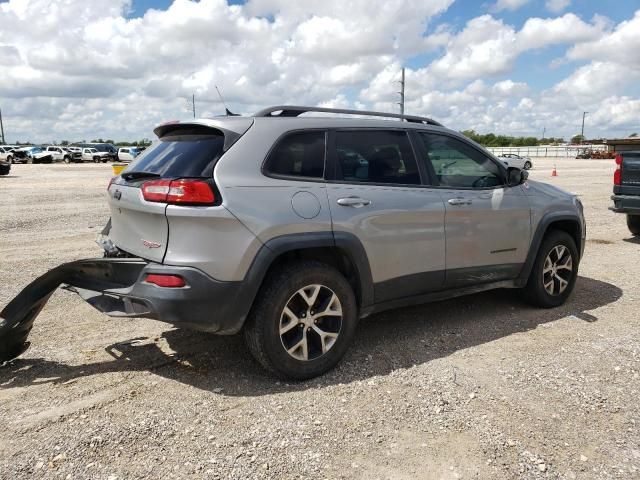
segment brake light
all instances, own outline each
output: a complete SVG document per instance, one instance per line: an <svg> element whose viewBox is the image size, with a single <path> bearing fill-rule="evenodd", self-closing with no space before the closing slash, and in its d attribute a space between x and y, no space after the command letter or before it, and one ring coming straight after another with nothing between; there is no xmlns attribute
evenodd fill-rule
<svg viewBox="0 0 640 480"><path fill-rule="evenodd" d="M614 185L621 185L622 167L623 159L621 154L617 154L615 158L616 168L613 181L614 181Z"/></svg>
<svg viewBox="0 0 640 480"><path fill-rule="evenodd" d="M148 274L145 279L145 283L149 283L165 288L178 288L185 287L186 283L184 279L178 275L158 274Z"/></svg>
<svg viewBox="0 0 640 480"><path fill-rule="evenodd" d="M170 180L155 180L146 182L142 186L142 191L143 197L146 201L153 202L166 202L169 189L171 182Z"/></svg>
<svg viewBox="0 0 640 480"><path fill-rule="evenodd" d="M142 186L142 191L144 199L151 202L163 202L178 205L213 205L215 202L215 196L213 191L208 183L202 180L184 179L179 180L156 180L145 182Z"/></svg>

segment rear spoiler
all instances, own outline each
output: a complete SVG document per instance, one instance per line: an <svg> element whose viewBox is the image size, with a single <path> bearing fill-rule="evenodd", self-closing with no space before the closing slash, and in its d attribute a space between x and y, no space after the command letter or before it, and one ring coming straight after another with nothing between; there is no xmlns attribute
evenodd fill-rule
<svg viewBox="0 0 640 480"><path fill-rule="evenodd" d="M222 120L198 120L181 122L179 121L172 121L164 123L158 126L153 130L157 137L161 138L165 136L178 134L182 131L197 129L200 133L216 133L224 137L223 151L227 151L252 125L254 121L253 118L235 116L231 118L227 117Z"/></svg>

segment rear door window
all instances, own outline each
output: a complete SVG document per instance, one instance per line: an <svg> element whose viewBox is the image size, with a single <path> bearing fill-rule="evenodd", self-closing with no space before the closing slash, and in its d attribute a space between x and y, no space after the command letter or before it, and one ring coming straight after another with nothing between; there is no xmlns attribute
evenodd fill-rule
<svg viewBox="0 0 640 480"><path fill-rule="evenodd" d="M421 183L417 163L406 132L393 130L374 130L352 131L336 131L335 138L337 163L336 168L336 179L351 183L402 184L408 185Z"/></svg>
<svg viewBox="0 0 640 480"><path fill-rule="evenodd" d="M223 153L224 137L219 131L204 127L194 127L187 129L179 129L164 135L161 139L138 156L123 173L128 172L145 172L158 175L162 178L199 177L212 177L214 166Z"/></svg>
<svg viewBox="0 0 640 480"><path fill-rule="evenodd" d="M326 135L325 131L308 131L290 133L278 141L276 146L269 155L264 166L264 172L269 175L275 176L308 178L313 179L320 179L324 178L325 156L325 141Z"/></svg>

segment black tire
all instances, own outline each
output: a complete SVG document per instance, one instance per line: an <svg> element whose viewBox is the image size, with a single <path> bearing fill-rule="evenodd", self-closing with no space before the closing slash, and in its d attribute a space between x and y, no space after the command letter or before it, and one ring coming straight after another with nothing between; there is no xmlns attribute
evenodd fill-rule
<svg viewBox="0 0 640 480"><path fill-rule="evenodd" d="M579 255L575 242L571 236L566 232L558 230L553 230L547 233L540 246L524 292L525 297L532 305L543 308L553 308L562 305L571 294L575 285L577 278L579 262ZM556 280L552 279L551 289L558 288L558 294L550 294L545 288L545 275L544 271L547 258L557 246L565 247L571 257L571 270L570 275L563 273L558 275L564 275L567 282L566 288L560 292L559 289L560 282Z"/></svg>
<svg viewBox="0 0 640 480"><path fill-rule="evenodd" d="M65 156L63 159L63 162L67 164L71 163L70 162L70 158L69 156Z"/></svg>
<svg viewBox="0 0 640 480"><path fill-rule="evenodd" d="M7 158L7 162L10 164L14 163L13 162L13 158L12 156L8 156Z"/></svg>
<svg viewBox="0 0 640 480"><path fill-rule="evenodd" d="M287 265L275 271L267 277L253 305L244 327L245 340L250 351L256 360L266 369L281 378L297 380L309 379L320 375L330 370L341 360L353 337L358 319L358 310L353 290L342 274L329 265L313 261L305 261ZM280 334L280 325L285 309L300 290L311 285L321 285L338 297L342 313L341 322L335 342L326 352L307 360L298 359L288 353ZM317 340L323 343L315 330L298 323L301 330L291 329L290 334L307 338L303 328L307 328L310 342ZM337 317L321 317L330 321ZM320 294L317 301L321 301Z"/></svg>
<svg viewBox="0 0 640 480"><path fill-rule="evenodd" d="M98 163L100 162L100 158L98 157L93 157L93 159L94 163Z"/></svg>
<svg viewBox="0 0 640 480"><path fill-rule="evenodd" d="M632 235L636 236L640 235L640 215L635 215L627 214L627 224L628 228L632 234Z"/></svg>
<svg viewBox="0 0 640 480"><path fill-rule="evenodd" d="M527 170L528 170L532 168L532 163L528 161L526 161L524 165L524 169Z"/></svg>

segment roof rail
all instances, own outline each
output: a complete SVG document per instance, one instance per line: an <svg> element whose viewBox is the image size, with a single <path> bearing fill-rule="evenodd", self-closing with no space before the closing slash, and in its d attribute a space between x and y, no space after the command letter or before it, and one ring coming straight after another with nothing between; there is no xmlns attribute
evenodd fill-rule
<svg viewBox="0 0 640 480"><path fill-rule="evenodd" d="M285 105L281 106L274 106L263 109L253 115L255 117L296 117L304 113L311 112L333 113L342 114L356 115L380 117L395 118L401 119L413 123L420 123L438 126L443 126L442 124L432 119L427 117L370 111L347 109L339 109L318 107L294 106ZM281 112L276 115L273 114L276 112Z"/></svg>

